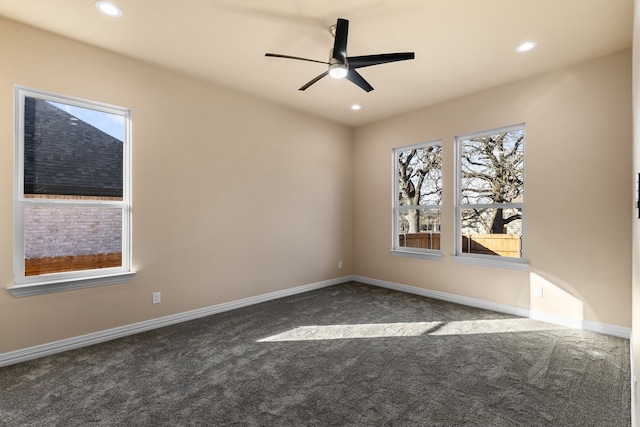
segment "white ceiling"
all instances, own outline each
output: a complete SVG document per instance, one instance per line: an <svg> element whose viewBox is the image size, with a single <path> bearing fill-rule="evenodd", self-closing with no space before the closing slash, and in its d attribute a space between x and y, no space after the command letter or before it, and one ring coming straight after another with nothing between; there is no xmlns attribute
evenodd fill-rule
<svg viewBox="0 0 640 427"><path fill-rule="evenodd" d="M624 49L632 45L633 0L173 0L112 0L125 12L121 18L111 18L98 13L92 0L0 0L0 15L154 64L330 119L351 126L355 126ZM358 70L376 90L367 93L346 80L323 79L304 92L298 91L300 86L327 69L324 64L264 57L266 51L326 61L333 41L328 29L339 17L350 20L348 47L348 56L409 51L415 51L415 60L379 65ZM538 48L526 53L515 53L515 46L526 40L537 40ZM350 106L356 103L362 106L361 111L351 111Z"/></svg>

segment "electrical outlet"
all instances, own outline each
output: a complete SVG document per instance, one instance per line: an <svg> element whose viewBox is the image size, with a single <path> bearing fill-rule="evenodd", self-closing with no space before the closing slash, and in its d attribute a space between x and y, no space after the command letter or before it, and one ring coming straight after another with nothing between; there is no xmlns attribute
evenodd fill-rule
<svg viewBox="0 0 640 427"><path fill-rule="evenodd" d="M534 287L534 295L539 298L542 298L543 296L543 288L541 287Z"/></svg>
<svg viewBox="0 0 640 427"><path fill-rule="evenodd" d="M338 268L341 269L342 269L343 265L343 263L344 262L340 261L338 263Z"/></svg>
<svg viewBox="0 0 640 427"><path fill-rule="evenodd" d="M159 304L161 301L161 293L159 292L154 292L152 295L152 304Z"/></svg>

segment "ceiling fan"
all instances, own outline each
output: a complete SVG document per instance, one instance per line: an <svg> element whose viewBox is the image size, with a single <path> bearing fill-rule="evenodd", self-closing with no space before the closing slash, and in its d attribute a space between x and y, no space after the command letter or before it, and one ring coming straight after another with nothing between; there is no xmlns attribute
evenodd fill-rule
<svg viewBox="0 0 640 427"><path fill-rule="evenodd" d="M358 86L367 92L373 91L373 88L355 69L376 65L392 62L414 59L415 55L414 52L379 54L347 57L347 42L349 21L345 19L339 18L335 26L331 26L330 30L334 36L334 45L330 52L329 62L286 55L270 53L266 53L265 56L270 57L282 58L299 60L319 63L328 65L328 70L313 79L298 89L303 91L311 86L327 75L337 78L345 78Z"/></svg>

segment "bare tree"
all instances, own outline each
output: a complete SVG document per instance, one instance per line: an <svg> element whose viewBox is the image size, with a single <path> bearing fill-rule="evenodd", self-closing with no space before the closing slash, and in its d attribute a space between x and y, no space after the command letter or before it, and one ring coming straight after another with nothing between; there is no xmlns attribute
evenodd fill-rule
<svg viewBox="0 0 640 427"><path fill-rule="evenodd" d="M400 189L399 194L399 201L401 206L420 206L437 205L441 204L442 192L441 172L442 164L442 150L440 145L431 145L401 152L398 156L398 175ZM406 210L406 217L409 233L416 233L420 231L421 216L419 208Z"/></svg>
<svg viewBox="0 0 640 427"><path fill-rule="evenodd" d="M512 131L472 138L462 141L461 147L461 192L463 204L495 204L516 203L522 201L524 188L523 152L524 130ZM505 227L514 221L521 219L521 210L499 206L492 209L480 208L464 209L462 220L468 224L481 224L483 228L493 234L501 234L505 232Z"/></svg>

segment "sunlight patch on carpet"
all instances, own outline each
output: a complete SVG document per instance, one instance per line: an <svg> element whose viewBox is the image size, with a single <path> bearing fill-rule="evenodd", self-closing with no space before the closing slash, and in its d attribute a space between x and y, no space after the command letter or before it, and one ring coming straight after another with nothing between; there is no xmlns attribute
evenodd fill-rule
<svg viewBox="0 0 640 427"><path fill-rule="evenodd" d="M363 338L397 337L410 336L418 336L422 335L429 330L440 326L442 322L411 322L407 323L356 324L350 325L326 325L306 326L298 327L282 333L259 340L257 342L291 341L312 340L321 340Z"/></svg>
<svg viewBox="0 0 640 427"><path fill-rule="evenodd" d="M273 342L296 341L373 338L412 337L426 335L442 336L449 335L484 334L526 332L533 332L549 330L566 329L564 327L524 318L520 319L507 319L473 320L460 321L410 322L367 324L335 325L318 325L297 327L287 331L258 340L258 342Z"/></svg>

